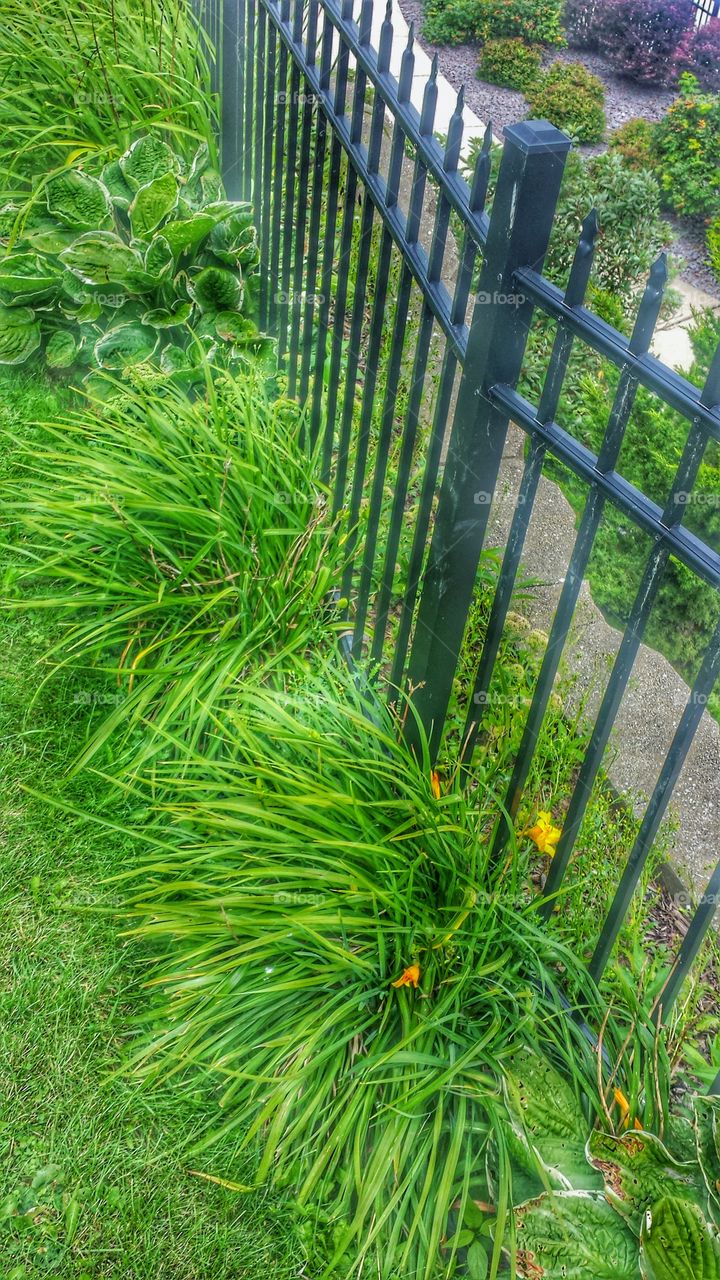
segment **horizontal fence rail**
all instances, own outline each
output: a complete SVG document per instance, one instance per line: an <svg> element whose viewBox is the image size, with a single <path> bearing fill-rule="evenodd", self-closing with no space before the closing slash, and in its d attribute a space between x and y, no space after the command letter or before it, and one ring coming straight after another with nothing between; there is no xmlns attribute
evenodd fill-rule
<svg viewBox="0 0 720 1280"><path fill-rule="evenodd" d="M720 440L720 351L716 352L704 387L698 388L649 353L668 277L663 255L650 272L629 338L585 307L598 230L597 216L588 210L564 290L542 273L570 140L547 122L527 121L507 129L496 176L489 126L469 183L462 174L463 92L443 138L436 136L437 66L434 62L419 110L411 100L415 61L412 29L399 65L391 70L394 33L389 4L374 48L373 0L224 0L220 24L216 0L205 29L218 37L225 180L231 194L253 200L266 273L260 302L262 323L276 336L291 392L307 405L310 444L317 449L335 512L345 520L349 555L342 586L353 656L374 661L377 685L390 697L407 688L436 756L441 748L463 638L472 604L510 421L524 429L527 445L520 491L503 553L459 751L462 765L469 768L515 590L538 487L549 459L561 463L584 484L587 496L506 796L493 847L500 857L519 809L589 562L607 508L619 510L650 539L646 568L604 692L546 885L552 895L563 885L612 730L669 561L677 561L713 588L720 586L720 553L685 526L684 516L708 443ZM604 970L720 669L720 620L683 709L610 911L600 929L590 967L598 979ZM640 387L688 421L686 445L663 505L622 476L622 449ZM570 359L587 347L617 369L604 436L595 454L557 420ZM720 864L690 925L660 1003L666 1018L711 921L720 884ZM536 404L520 390L530 329L539 316L554 326L554 342ZM413 746L419 739L411 716L404 730Z"/></svg>

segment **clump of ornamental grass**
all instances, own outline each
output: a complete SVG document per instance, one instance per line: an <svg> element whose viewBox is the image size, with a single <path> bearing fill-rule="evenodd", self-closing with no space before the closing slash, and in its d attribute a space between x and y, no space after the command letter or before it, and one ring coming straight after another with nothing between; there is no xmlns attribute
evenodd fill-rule
<svg viewBox="0 0 720 1280"><path fill-rule="evenodd" d="M125 150L139 126L160 131L190 158L200 141L206 142L214 155L213 112L209 73L203 43L187 0L73 0L42 0L42 4L20 0L3 0L0 51L0 184L6 192L26 192L35 176L63 167L73 156L99 154L110 160Z"/></svg>
<svg viewBox="0 0 720 1280"><path fill-rule="evenodd" d="M180 388L159 385L152 376L133 387L108 382L115 394L41 428L33 442L12 441L20 457L18 476L6 493L6 515L15 532L16 578L5 600L10 608L53 610L63 624L62 638L44 658L52 670L70 665L100 670L115 689L113 710L86 749L85 759L112 737L115 760L126 760L126 749L140 760L164 745L168 735L210 752L216 743L216 723L241 686L261 665L265 679L303 664L306 649L330 624L327 596L335 578L337 547L326 512L325 492L313 479L313 463L304 446L304 415L292 401L271 398L262 375L250 366L239 377L208 377L204 396L190 400Z"/></svg>
<svg viewBox="0 0 720 1280"><path fill-rule="evenodd" d="M570 978L600 1023L599 999L582 967L537 917L538 900L525 887L523 861L516 851L496 865L489 858L497 797L463 793L455 781L444 782L403 746L389 711L365 702L350 678L331 668L284 691L252 686L224 722L229 750L211 759L198 752L157 767L152 779L157 799L154 820L137 831L139 861L119 879L131 934L152 944L151 1006L131 1063L144 1077L161 1078L196 1067L216 1074L222 1086L221 1110L203 1146L241 1134L248 1149L263 1145L255 1183L272 1180L292 1189L302 1206L328 1205L333 1256L326 1272L398 1277L450 1276L464 1241L459 1226L471 1202L498 1216L493 1243L488 1236L488 1275L498 1274L512 1193L502 1081L505 1065L518 1049L535 1049L560 1065L579 1098L592 1094L597 1076L591 1048L562 1003L562 985Z"/></svg>

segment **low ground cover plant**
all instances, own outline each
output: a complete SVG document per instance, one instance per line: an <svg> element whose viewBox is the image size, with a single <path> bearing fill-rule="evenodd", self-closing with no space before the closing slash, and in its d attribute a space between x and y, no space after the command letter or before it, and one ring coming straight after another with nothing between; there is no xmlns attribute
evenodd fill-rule
<svg viewBox="0 0 720 1280"><path fill-rule="evenodd" d="M3 35L0 64L0 191L27 194L38 174L49 175L79 155L96 155L104 162L122 153L140 127L157 129L189 162L200 143L205 142L215 160L214 112L205 52L189 5L183 0L167 0L160 6L142 0L80 0L70 9L64 0L29 5L23 0L5 0L3 7Z"/></svg>
<svg viewBox="0 0 720 1280"><path fill-rule="evenodd" d="M38 185L32 199L22 204L8 202L0 211L0 241L6 250L0 262L0 363L21 364L41 352L48 367L123 370L155 358L170 378L203 379L199 356L205 351L218 360L232 361L239 354L263 347L253 317L258 261L257 241L250 206L225 199L221 179L211 167L208 149L203 143L189 166L155 133L139 137L125 153L102 168L98 175L73 167Z"/></svg>
<svg viewBox="0 0 720 1280"><path fill-rule="evenodd" d="M489 40L485 43L482 49L478 72L479 78L487 82L523 91L534 81L538 74L541 63L541 46L526 43L521 38L511 37Z"/></svg>
<svg viewBox="0 0 720 1280"><path fill-rule="evenodd" d="M333 580L334 544L322 493L304 449L302 412L291 401L272 399L259 372L212 382L209 369L206 395L190 401L181 389L151 382L123 392L109 403L94 403L45 427L31 449L20 448L21 478L10 488L8 511L18 528L17 553L25 567L17 571L18 607L57 611L66 624L61 641L47 658L52 669L74 663L99 666L115 681L115 705L88 752L98 748L114 729L130 751L161 750L164 737L188 738L212 751L217 719L239 684L261 661L266 674L279 664L289 671L316 631L327 632L324 602ZM140 726L152 719L154 738L145 744Z"/></svg>
<svg viewBox="0 0 720 1280"><path fill-rule="evenodd" d="M424 31L428 39L437 43L462 43L469 40L486 41L503 37L519 38L525 41L551 45L564 45L561 0L510 0L498 6L493 0L428 0L425 9Z"/></svg>
<svg viewBox="0 0 720 1280"><path fill-rule="evenodd" d="M653 166L652 147L654 135L654 124L643 118L633 118L613 131L608 142L609 150L618 152L630 168L637 170L643 169L652 170Z"/></svg>
<svg viewBox="0 0 720 1280"><path fill-rule="evenodd" d="M536 118L546 118L553 124L567 132L579 142L590 143L599 141L605 132L604 87L601 81L578 62L556 62L529 84L526 95L531 115Z"/></svg>

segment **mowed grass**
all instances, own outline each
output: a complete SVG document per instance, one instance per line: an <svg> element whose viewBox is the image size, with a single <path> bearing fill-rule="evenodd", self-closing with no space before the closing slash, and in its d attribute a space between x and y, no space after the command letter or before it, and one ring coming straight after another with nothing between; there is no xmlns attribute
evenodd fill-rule
<svg viewBox="0 0 720 1280"><path fill-rule="evenodd" d="M0 612L0 1280L51 1274L65 1280L112 1277L128 1280L249 1280L297 1276L303 1263L298 1226L288 1205L260 1194L241 1194L194 1175L205 1172L240 1183L251 1178L249 1163L229 1144L207 1156L192 1156L192 1147L217 1105L214 1092L200 1078L150 1090L116 1073L139 1012L145 954L121 938L104 882L134 856L128 841L46 803L85 741L93 717L107 713L108 688L80 675L52 681L38 691L43 672L36 662L57 636L51 619ZM31 420L55 415L63 398L42 380L5 373L0 378L0 424L32 436ZM98 805L102 791L86 778L72 783L66 795L79 811ZM3 448L0 482L14 464ZM4 556L3 577L12 581L12 567Z"/></svg>

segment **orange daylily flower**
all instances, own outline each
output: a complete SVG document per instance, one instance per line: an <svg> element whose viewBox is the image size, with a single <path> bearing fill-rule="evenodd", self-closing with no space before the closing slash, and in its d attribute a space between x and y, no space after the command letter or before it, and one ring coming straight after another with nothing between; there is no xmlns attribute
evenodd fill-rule
<svg viewBox="0 0 720 1280"><path fill-rule="evenodd" d="M434 798L439 800L441 797L440 776L438 772L434 770L432 770L430 775L431 787Z"/></svg>
<svg viewBox="0 0 720 1280"><path fill-rule="evenodd" d="M630 1108L629 1104L625 1096L619 1088L614 1088L614 1101L619 1106L621 1114L621 1124L623 1128L627 1128L629 1124ZM637 1116L634 1121L634 1128L637 1130L642 1130L642 1125Z"/></svg>
<svg viewBox="0 0 720 1280"><path fill-rule="evenodd" d="M553 826L550 812L538 811L536 823L521 834L531 838L536 844L538 849L541 853L552 857L556 850L556 846L562 834L563 829Z"/></svg>
<svg viewBox="0 0 720 1280"><path fill-rule="evenodd" d="M394 988L398 988L411 985L417 989L421 972L419 964L413 964L405 969L401 977L391 984Z"/></svg>

